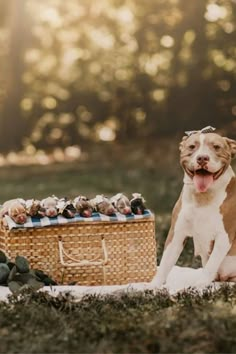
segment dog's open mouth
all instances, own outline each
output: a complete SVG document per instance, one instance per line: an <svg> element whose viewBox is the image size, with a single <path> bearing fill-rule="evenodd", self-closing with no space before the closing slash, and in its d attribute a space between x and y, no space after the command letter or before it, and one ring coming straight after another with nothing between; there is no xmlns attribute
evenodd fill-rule
<svg viewBox="0 0 236 354"><path fill-rule="evenodd" d="M206 192L213 183L214 181L218 179L223 172L224 171L224 167L221 168L221 169L214 173L207 170L203 168L195 170L195 171L188 170L188 173L193 180L195 186L198 192Z"/></svg>
<svg viewBox="0 0 236 354"><path fill-rule="evenodd" d="M222 173L224 169L224 165L222 168L215 172L211 172L203 168L195 170L196 171L192 172L194 177L194 175L205 176L212 176L214 180L218 179Z"/></svg>

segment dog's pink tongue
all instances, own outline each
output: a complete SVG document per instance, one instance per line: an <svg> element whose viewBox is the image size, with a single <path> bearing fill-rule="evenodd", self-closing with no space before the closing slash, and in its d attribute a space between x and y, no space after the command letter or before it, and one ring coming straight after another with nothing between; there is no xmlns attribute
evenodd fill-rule
<svg viewBox="0 0 236 354"><path fill-rule="evenodd" d="M209 174L205 175L198 174L195 174L193 178L193 181L195 186L197 190L197 191L202 192L206 192L208 188L212 185L213 181L213 175Z"/></svg>

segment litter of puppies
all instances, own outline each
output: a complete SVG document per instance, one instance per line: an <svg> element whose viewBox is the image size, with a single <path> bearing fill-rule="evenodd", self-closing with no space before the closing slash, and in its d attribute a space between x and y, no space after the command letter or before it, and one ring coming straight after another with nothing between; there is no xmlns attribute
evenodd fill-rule
<svg viewBox="0 0 236 354"><path fill-rule="evenodd" d="M131 199L122 193L118 193L110 198L103 195L98 195L94 198L90 199L85 196L78 196L74 199L62 198L60 199L53 195L42 200L34 199L25 200L21 198L12 199L5 202L3 204L0 208L0 219L7 215L17 224L23 225L26 221L28 217L39 219L46 217L50 218L54 218L60 215L66 218L73 218L76 214L86 218L91 217L94 213L98 213L110 216L114 215L118 213L125 215L135 214L139 215L144 214L146 208L145 201L141 194L137 193L133 193Z"/></svg>

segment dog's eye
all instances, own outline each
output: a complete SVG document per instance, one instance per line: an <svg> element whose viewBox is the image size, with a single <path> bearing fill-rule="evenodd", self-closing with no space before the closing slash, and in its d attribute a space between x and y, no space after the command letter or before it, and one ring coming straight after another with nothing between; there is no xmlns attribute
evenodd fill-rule
<svg viewBox="0 0 236 354"><path fill-rule="evenodd" d="M216 151L219 151L221 148L221 146L216 144L213 145L213 146Z"/></svg>
<svg viewBox="0 0 236 354"><path fill-rule="evenodd" d="M189 144L189 149L192 150L194 150L196 146L197 145L192 144L190 146Z"/></svg>

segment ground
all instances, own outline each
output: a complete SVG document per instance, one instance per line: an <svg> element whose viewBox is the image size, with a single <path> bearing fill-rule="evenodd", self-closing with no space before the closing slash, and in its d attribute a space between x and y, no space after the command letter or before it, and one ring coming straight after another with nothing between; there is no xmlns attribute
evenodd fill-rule
<svg viewBox="0 0 236 354"><path fill-rule="evenodd" d="M108 296L104 298L96 296L88 296L78 303L73 303L69 296L54 299L44 294L25 294L21 299L11 298L9 304L0 303L0 334L1 338L0 353L120 353L170 353L183 352L190 353L236 352L236 300L236 287L230 288L226 286L214 293L207 291L201 296L195 292L172 296L165 293L154 294L150 291L143 294ZM94 163L83 162L63 165L59 164L36 167L3 167L0 172L0 182L3 187L1 191L0 202L15 197L31 198L35 197L40 198L53 194L60 196L75 196L82 193L91 196L100 193L110 195L121 191L129 195L133 192L142 192L150 208L156 213L156 231L158 246L158 262L161 255L164 241L169 227L171 210L181 189L182 172L175 160L169 169L163 164L150 163L145 164L134 161L112 163ZM180 265L197 267L200 260L193 257L192 243L189 241L179 261Z"/></svg>
<svg viewBox="0 0 236 354"><path fill-rule="evenodd" d="M88 296L78 303L72 303L70 297L52 298L45 294L24 294L21 300L10 298L10 304L0 304L0 332L1 340L0 353L7 353L157 353L236 353L236 300L235 302L236 288L223 287L222 289L214 293L207 291L201 296L194 292L183 293L177 296L171 296L164 292L156 294L149 292L142 294L111 296L103 298L96 296Z"/></svg>

